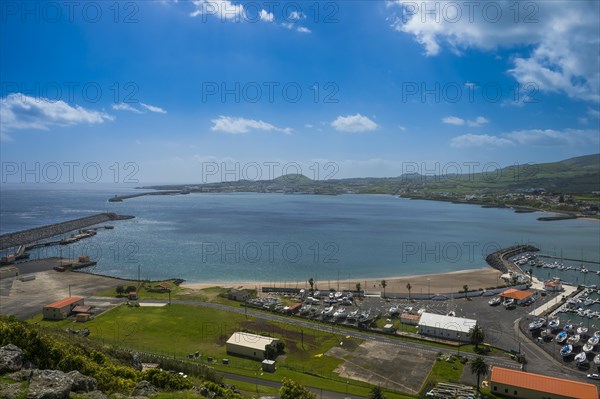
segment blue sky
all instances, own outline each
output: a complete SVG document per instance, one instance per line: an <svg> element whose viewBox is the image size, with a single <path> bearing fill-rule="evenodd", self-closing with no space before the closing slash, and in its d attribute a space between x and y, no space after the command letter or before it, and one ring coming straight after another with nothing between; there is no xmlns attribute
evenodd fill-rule
<svg viewBox="0 0 600 399"><path fill-rule="evenodd" d="M2 2L0 52L1 91L0 95L2 182L23 180L21 170L39 168L42 181L54 180L44 166L58 164L65 183L69 162L77 169L93 162L103 173L102 181L112 181L116 163L120 182L135 164L134 178L142 182L195 182L221 180L222 173L206 175L206 167L234 170L225 177L254 177L245 166L258 164L263 178L279 174L289 165L298 165L306 176L324 178L335 164L334 177L371 176L398 176L415 162L426 171L451 163L477 163L476 169L491 163L503 165L553 161L600 151L600 61L600 8L598 1L540 2L488 1L474 2L422 1L256 2L196 1L83 2L70 8L62 2Z"/></svg>

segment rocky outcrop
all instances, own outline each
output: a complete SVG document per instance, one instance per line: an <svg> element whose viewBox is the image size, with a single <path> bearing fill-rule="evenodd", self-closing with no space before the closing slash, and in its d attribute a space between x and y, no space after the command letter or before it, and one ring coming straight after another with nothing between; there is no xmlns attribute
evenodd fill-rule
<svg viewBox="0 0 600 399"><path fill-rule="evenodd" d="M9 384L0 383L0 398L7 399L17 399L22 396L21 395L21 389L20 384L17 383Z"/></svg>
<svg viewBox="0 0 600 399"><path fill-rule="evenodd" d="M0 373L12 372L17 371L21 369L23 365L23 353L21 349L14 345L10 344L0 348Z"/></svg>
<svg viewBox="0 0 600 399"><path fill-rule="evenodd" d="M72 385L71 390L75 392L89 392L97 390L97 381L92 377L87 376L82 374L78 371L72 371L68 373L67 372L66 377L72 381Z"/></svg>
<svg viewBox="0 0 600 399"><path fill-rule="evenodd" d="M137 384L132 393L133 396L148 396L157 394L158 392L157 388L144 379Z"/></svg>
<svg viewBox="0 0 600 399"><path fill-rule="evenodd" d="M55 370L35 370L31 379L29 386L28 399L68 399L72 386L72 379L67 378L66 374L61 371Z"/></svg>

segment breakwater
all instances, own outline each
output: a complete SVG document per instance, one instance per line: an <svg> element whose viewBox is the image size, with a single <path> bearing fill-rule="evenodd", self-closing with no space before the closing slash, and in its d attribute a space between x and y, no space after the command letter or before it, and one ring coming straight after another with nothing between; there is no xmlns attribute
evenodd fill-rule
<svg viewBox="0 0 600 399"><path fill-rule="evenodd" d="M509 270L518 271L512 263L508 261L509 258L524 252L538 252L539 249L531 245L518 245L504 248L490 254L486 258L486 262L492 267L502 272L503 273L507 273Z"/></svg>
<svg viewBox="0 0 600 399"><path fill-rule="evenodd" d="M120 196L116 195L108 199L109 202L121 202L126 199L128 199L145 196L154 195L180 195L189 194L189 191L183 190L171 190L167 191L156 191L140 193L127 195L122 195Z"/></svg>
<svg viewBox="0 0 600 399"><path fill-rule="evenodd" d="M90 226L109 221L130 219L134 216L118 215L114 213L101 213L94 215L53 224L6 234L0 235L0 250L29 244L41 240L64 234Z"/></svg>

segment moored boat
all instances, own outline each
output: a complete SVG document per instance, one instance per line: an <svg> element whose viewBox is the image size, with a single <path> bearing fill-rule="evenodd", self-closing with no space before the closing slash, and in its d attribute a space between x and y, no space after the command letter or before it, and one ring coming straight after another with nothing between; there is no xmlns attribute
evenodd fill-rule
<svg viewBox="0 0 600 399"><path fill-rule="evenodd" d="M580 338L581 338L579 334L575 334L567 339L567 343L571 345L576 345L578 342L579 344Z"/></svg>
<svg viewBox="0 0 600 399"><path fill-rule="evenodd" d="M595 356L593 361L596 366L600 367L600 354L599 354Z"/></svg>
<svg viewBox="0 0 600 399"><path fill-rule="evenodd" d="M557 319L554 319L549 322L548 325L552 330L557 329L560 325L560 321L557 317Z"/></svg>
<svg viewBox="0 0 600 399"><path fill-rule="evenodd" d="M560 353L561 356L565 357L569 356L572 352L573 351L573 347L570 345L566 345L561 348Z"/></svg>
<svg viewBox="0 0 600 399"><path fill-rule="evenodd" d="M588 353L593 351L593 345L587 344L585 344L582 349L584 353Z"/></svg>
<svg viewBox="0 0 600 399"><path fill-rule="evenodd" d="M588 359L587 358L586 354L582 352L577 355L576 355L574 360L579 364L584 362Z"/></svg>
<svg viewBox="0 0 600 399"><path fill-rule="evenodd" d="M563 331L556 336L556 340L559 344L560 343L564 342L567 338L568 335L567 332Z"/></svg>
<svg viewBox="0 0 600 399"><path fill-rule="evenodd" d="M596 336L593 336L588 339L588 344L594 346L598 344L600 340L600 337Z"/></svg>

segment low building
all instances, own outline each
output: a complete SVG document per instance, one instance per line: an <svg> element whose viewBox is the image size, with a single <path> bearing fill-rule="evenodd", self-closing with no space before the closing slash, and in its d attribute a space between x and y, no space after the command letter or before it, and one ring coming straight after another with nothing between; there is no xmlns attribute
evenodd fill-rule
<svg viewBox="0 0 600 399"><path fill-rule="evenodd" d="M421 317L421 316L417 314L403 313L400 316L400 320L402 324L412 325L417 326Z"/></svg>
<svg viewBox="0 0 600 399"><path fill-rule="evenodd" d="M86 322L90 319L91 315L92 314L86 313L79 313L75 315L77 323L78 322Z"/></svg>
<svg viewBox="0 0 600 399"><path fill-rule="evenodd" d="M389 333L393 334L395 333L395 329L393 325L393 324L389 323L391 324L386 324L383 328L383 332L385 333Z"/></svg>
<svg viewBox="0 0 600 399"><path fill-rule="evenodd" d="M228 354L256 359L261 361L265 359L266 346L280 341L276 338L267 337L243 332L236 332L226 341L226 348Z"/></svg>
<svg viewBox="0 0 600 399"><path fill-rule="evenodd" d="M554 292L558 292L562 291L562 283L560 278L556 277L555 277L550 280L545 281L544 284L544 290L547 291Z"/></svg>
<svg viewBox="0 0 600 399"><path fill-rule="evenodd" d="M275 364L276 363L274 360L270 360L266 359L262 361L262 370L265 372L275 372L276 369Z"/></svg>
<svg viewBox="0 0 600 399"><path fill-rule="evenodd" d="M477 324L477 320L423 312L418 323L418 330L419 334L447 340L464 342L468 342L469 340L468 336L469 330Z"/></svg>
<svg viewBox="0 0 600 399"><path fill-rule="evenodd" d="M236 289L233 289L227 292L228 299L243 302L247 300L253 296L253 292L250 290L244 289L240 290Z"/></svg>
<svg viewBox="0 0 600 399"><path fill-rule="evenodd" d="M50 320L61 320L66 318L71 315L73 308L79 305L84 305L84 297L72 296L74 297L67 297L61 300L45 306L43 308L43 318Z"/></svg>
<svg viewBox="0 0 600 399"><path fill-rule="evenodd" d="M128 299L131 300L138 300L138 293L135 291L133 291L128 293Z"/></svg>
<svg viewBox="0 0 600 399"><path fill-rule="evenodd" d="M84 305L78 305L74 307L73 306L72 313L76 314L81 313L91 313L92 311L92 306Z"/></svg>
<svg viewBox="0 0 600 399"><path fill-rule="evenodd" d="M510 288L498 295L505 299L514 299L516 304L522 304L533 299L534 292L526 290L521 290Z"/></svg>
<svg viewBox="0 0 600 399"><path fill-rule="evenodd" d="M493 366L491 371L490 382L490 389L493 394L513 398L538 399L594 399L598 398L598 389L595 385L564 379L503 368L497 366Z"/></svg>

